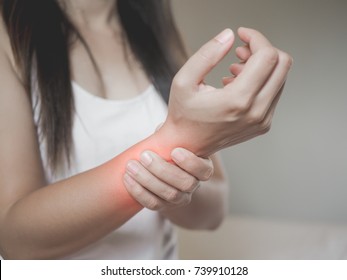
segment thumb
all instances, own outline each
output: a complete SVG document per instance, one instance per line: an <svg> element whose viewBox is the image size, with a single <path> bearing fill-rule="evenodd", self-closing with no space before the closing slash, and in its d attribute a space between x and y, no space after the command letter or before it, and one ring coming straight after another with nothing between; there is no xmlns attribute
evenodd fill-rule
<svg viewBox="0 0 347 280"><path fill-rule="evenodd" d="M174 83L175 82L181 87L188 88L186 87L194 88L202 82L207 74L222 60L231 48L234 42L235 37L233 31L230 29L226 29L204 45L187 61L176 75Z"/></svg>

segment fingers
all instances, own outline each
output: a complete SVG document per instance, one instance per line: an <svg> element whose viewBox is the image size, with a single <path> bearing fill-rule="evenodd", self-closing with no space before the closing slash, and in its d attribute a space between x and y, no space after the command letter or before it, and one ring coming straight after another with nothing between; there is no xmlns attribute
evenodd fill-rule
<svg viewBox="0 0 347 280"><path fill-rule="evenodd" d="M231 65L229 69L231 73L235 76L237 76L243 71L244 67L244 63L235 63Z"/></svg>
<svg viewBox="0 0 347 280"><path fill-rule="evenodd" d="M159 197L164 200L174 204L180 204L184 202L187 198L186 193L194 191L198 184L198 181L193 177L182 173L182 169L180 173L176 172L175 168L179 169L178 167L171 164L167 163L166 164L170 165L171 169L165 168L165 172L163 172L163 168L159 165L156 158L155 162L153 156L153 162L149 165L145 168L140 162L133 160L129 162L126 169L126 173L139 184L155 195ZM163 180L174 181L175 185L169 184ZM151 165L151 169L147 167ZM174 178L175 174L178 178ZM159 175L156 174L158 171ZM178 185L180 188L179 190Z"/></svg>
<svg viewBox="0 0 347 280"><path fill-rule="evenodd" d="M265 47L272 47L271 43L267 40L265 36L263 35L258 31L253 29L242 27L241 26L238 30L238 34L241 40L248 45L251 53L253 54L261 50Z"/></svg>
<svg viewBox="0 0 347 280"><path fill-rule="evenodd" d="M177 86L177 87L181 88L190 89L195 89L203 81L205 77L228 52L231 48L233 44L234 40L234 34L231 29L226 29L218 35L200 48L183 66L179 72L176 75L173 82L173 87Z"/></svg>
<svg viewBox="0 0 347 280"><path fill-rule="evenodd" d="M247 45L236 49L237 55L241 62L230 66L230 72L235 76L223 79L223 82L226 88L234 89L234 91L242 94L237 96L245 102L239 104L247 104L247 110L245 115L249 124L256 124L259 128L259 134L267 132L270 128L273 115L281 94L288 73L292 64L292 58L287 54L273 47L259 32L249 29L240 29L239 34L241 38Z"/></svg>
<svg viewBox="0 0 347 280"><path fill-rule="evenodd" d="M292 64L292 58L287 54L283 52L278 50L279 56L278 63L273 73L256 98L255 98L252 112L250 112L252 118L261 120L265 119L265 116L268 115L268 111L274 109L273 106L276 106L277 103L279 98L277 97L282 91L287 75ZM273 102L276 98L277 102Z"/></svg>
<svg viewBox="0 0 347 280"><path fill-rule="evenodd" d="M229 67L229 71L235 76L237 76L241 73L243 69L245 64L250 57L251 56L251 52L248 45L244 45L246 46L238 47L235 51L237 56L240 60L240 62L238 63L234 63ZM223 82L225 86L229 81L229 83L233 80L226 80L225 78L225 83L223 80Z"/></svg>
<svg viewBox="0 0 347 280"><path fill-rule="evenodd" d="M140 162L145 168L148 171L162 181L171 186L183 192L192 192L195 190L199 183L196 177L186 172L179 167L167 162L158 155L153 152L149 151L145 151L141 156Z"/></svg>
<svg viewBox="0 0 347 280"><path fill-rule="evenodd" d="M263 125L265 130L270 128L273 116L275 112L276 107L283 92L283 89L285 84L283 84L283 85L279 92L273 101L266 114L263 121Z"/></svg>
<svg viewBox="0 0 347 280"><path fill-rule="evenodd" d="M251 55L252 54L250 49L248 45L244 45L246 46L238 47L237 47L235 51L238 58L242 61L247 61Z"/></svg>
<svg viewBox="0 0 347 280"><path fill-rule="evenodd" d="M278 61L278 53L277 51L262 34L252 29L240 28L239 33L240 38L247 44L249 45L249 49L252 54L245 64L242 70L232 84L233 88L239 92L243 92L249 97L254 97L258 93L269 77L276 66ZM228 88L229 84L225 87Z"/></svg>
<svg viewBox="0 0 347 280"><path fill-rule="evenodd" d="M261 127L260 134L262 134L266 133L270 130L271 126L272 120L275 110L280 98L283 91L284 85L283 85L279 92L274 99L271 104L269 108L265 114L265 117L262 118L260 122L260 129Z"/></svg>
<svg viewBox="0 0 347 280"><path fill-rule="evenodd" d="M145 207L153 210L157 210L172 206L182 206L190 203L192 193L198 188L200 180L207 180L213 175L213 162L209 159L199 158L189 151L182 148L177 148L172 153L172 159L178 166L168 163L156 154L150 151L145 151L141 156L140 162L133 160L128 163L124 177L124 183L128 191L139 203Z"/></svg>
<svg viewBox="0 0 347 280"><path fill-rule="evenodd" d="M123 178L123 181L126 188L130 195L142 205L142 206L151 210L159 210L165 207L165 202L157 196L145 188L136 181L128 174L126 173Z"/></svg>
<svg viewBox="0 0 347 280"><path fill-rule="evenodd" d="M176 148L172 153L172 158L175 163L181 168L201 181L206 181L210 179L213 174L214 170L213 163L211 159L207 159L201 158L197 156L193 153L185 149L181 148Z"/></svg>
<svg viewBox="0 0 347 280"><path fill-rule="evenodd" d="M223 85L225 86L233 82L235 78L236 77L223 77L222 80Z"/></svg>
<svg viewBox="0 0 347 280"><path fill-rule="evenodd" d="M150 151L145 151L141 156L140 162L132 160L128 163L124 177L124 183L129 193L141 204L145 207L153 210L157 210L169 207L187 205L191 200L192 193L196 190L199 185L199 182L195 176L185 171L179 167L169 163L164 160L156 154ZM207 164L203 161L204 166Z"/></svg>

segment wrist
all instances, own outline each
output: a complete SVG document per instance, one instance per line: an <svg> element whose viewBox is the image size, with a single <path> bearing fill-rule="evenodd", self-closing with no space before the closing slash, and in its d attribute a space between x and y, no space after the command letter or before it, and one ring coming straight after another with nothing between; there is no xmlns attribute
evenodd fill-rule
<svg viewBox="0 0 347 280"><path fill-rule="evenodd" d="M163 125L156 132L153 136L157 142L158 149L158 153L163 156L168 150L170 154L173 149L180 147L188 150L196 155L200 157L208 157L216 151L210 149L211 145L209 145L209 139L205 139L196 134L199 130L195 127L191 127L183 123L177 124L167 119Z"/></svg>

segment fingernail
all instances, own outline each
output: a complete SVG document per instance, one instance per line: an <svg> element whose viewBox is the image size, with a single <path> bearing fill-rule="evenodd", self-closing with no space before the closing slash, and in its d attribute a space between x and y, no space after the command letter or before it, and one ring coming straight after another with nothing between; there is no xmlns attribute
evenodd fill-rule
<svg viewBox="0 0 347 280"><path fill-rule="evenodd" d="M171 155L173 159L177 162L183 162L185 159L185 155L182 151L181 149L177 149L173 150L173 151Z"/></svg>
<svg viewBox="0 0 347 280"><path fill-rule="evenodd" d="M131 174L135 175L137 174L139 170L139 166L134 162L132 162L132 161L127 164L127 169Z"/></svg>
<svg viewBox="0 0 347 280"><path fill-rule="evenodd" d="M232 30L228 28L229 29L226 29L219 34L215 37L216 40L223 44L227 42L232 39L233 35L233 31Z"/></svg>
<svg viewBox="0 0 347 280"><path fill-rule="evenodd" d="M153 159L151 155L147 152L145 152L141 154L140 158L140 162L145 166L149 166L151 163Z"/></svg>

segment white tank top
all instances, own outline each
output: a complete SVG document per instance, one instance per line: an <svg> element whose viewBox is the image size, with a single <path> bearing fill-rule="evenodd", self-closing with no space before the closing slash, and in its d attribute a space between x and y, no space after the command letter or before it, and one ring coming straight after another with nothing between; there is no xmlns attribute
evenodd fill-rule
<svg viewBox="0 0 347 280"><path fill-rule="evenodd" d="M113 158L128 148L152 134L158 125L165 120L167 113L167 106L161 97L152 85L139 95L133 98L125 100L107 100L91 94L72 81L73 92L75 103L75 110L73 130L73 152L71 156L71 167L68 171L63 166L53 173L48 167L44 141L40 141L40 150L47 181L51 183L67 178L95 167ZM66 259L177 259L176 236L171 223L155 211L143 209L122 226L97 242L67 257ZM34 106L35 121L38 122L38 106Z"/></svg>

